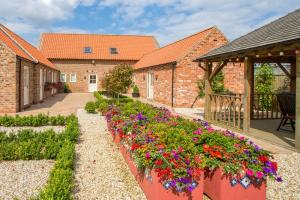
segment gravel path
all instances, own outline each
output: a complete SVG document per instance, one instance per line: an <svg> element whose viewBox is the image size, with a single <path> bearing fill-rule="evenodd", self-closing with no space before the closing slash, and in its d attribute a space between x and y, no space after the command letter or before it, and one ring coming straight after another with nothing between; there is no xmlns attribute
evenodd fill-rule
<svg viewBox="0 0 300 200"><path fill-rule="evenodd" d="M300 154L295 152L296 153L286 154L276 154L274 155L275 159L278 163L278 173L282 176L283 182L279 183L271 180L268 181L267 192L267 199L272 200L284 200L282 199L291 200L300 200Z"/></svg>
<svg viewBox="0 0 300 200"><path fill-rule="evenodd" d="M96 114L88 114L81 108L77 113L81 129L81 134L79 142L76 146L76 155L77 159L75 169L75 183L76 187L74 193L75 199L89 200L90 199L108 199L129 200L133 199L140 200L146 199L138 184L128 168L126 163L115 144L113 143L111 135L107 133L105 118Z"/></svg>
<svg viewBox="0 0 300 200"><path fill-rule="evenodd" d="M41 160L23 161L0 161L0 200L10 200L16 198L21 200L26 199L37 196L42 188L46 185L48 179L51 171L54 165L54 161L50 160Z"/></svg>
<svg viewBox="0 0 300 200"><path fill-rule="evenodd" d="M59 133L63 132L65 129L65 127L63 126L47 126L31 127L26 127L28 126L20 127L8 127L0 126L0 132L6 132L7 134L12 133L17 133L19 131L27 129L30 129L36 132L41 132L52 129L55 131L53 132Z"/></svg>

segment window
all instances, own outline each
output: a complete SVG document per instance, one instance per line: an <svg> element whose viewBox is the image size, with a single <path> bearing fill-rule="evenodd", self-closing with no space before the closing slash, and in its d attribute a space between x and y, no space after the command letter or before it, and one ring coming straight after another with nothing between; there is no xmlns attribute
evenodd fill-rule
<svg viewBox="0 0 300 200"><path fill-rule="evenodd" d="M118 54L117 48L110 48L110 53L113 54Z"/></svg>
<svg viewBox="0 0 300 200"><path fill-rule="evenodd" d="M61 74L60 79L61 82L66 82L66 74Z"/></svg>
<svg viewBox="0 0 300 200"><path fill-rule="evenodd" d="M77 82L77 79L76 74L71 74L70 77L70 82Z"/></svg>
<svg viewBox="0 0 300 200"><path fill-rule="evenodd" d="M92 53L92 48L90 47L84 47L83 51L85 52L83 53Z"/></svg>

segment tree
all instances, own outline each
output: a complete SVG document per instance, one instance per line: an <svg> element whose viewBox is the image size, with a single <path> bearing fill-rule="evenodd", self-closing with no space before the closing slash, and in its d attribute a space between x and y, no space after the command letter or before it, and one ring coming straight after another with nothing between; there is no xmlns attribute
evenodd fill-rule
<svg viewBox="0 0 300 200"><path fill-rule="evenodd" d="M274 74L273 67L268 64L262 64L262 65L256 68L255 79L255 93L262 94L264 95L264 98L261 98L259 104L260 102L260 107L264 110L270 109L272 105L272 101L271 96L266 95L269 94L273 92L274 86Z"/></svg>
<svg viewBox="0 0 300 200"><path fill-rule="evenodd" d="M104 88L109 92L126 93L128 89L131 85L132 83L132 79L133 71L131 66L126 64L122 64L113 68L113 70L105 75L104 82Z"/></svg>

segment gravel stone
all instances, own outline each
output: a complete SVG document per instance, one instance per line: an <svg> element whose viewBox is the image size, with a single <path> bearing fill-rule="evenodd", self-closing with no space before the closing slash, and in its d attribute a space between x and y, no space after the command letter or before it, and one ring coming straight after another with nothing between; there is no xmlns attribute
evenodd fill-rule
<svg viewBox="0 0 300 200"><path fill-rule="evenodd" d="M53 132L59 133L63 132L65 129L65 127L63 126L47 126L31 127L27 126L21 127L8 127L0 126L0 132L6 132L7 134L14 133L19 133L17 132L22 130L29 129L30 129L36 132L41 132L52 129L55 131Z"/></svg>
<svg viewBox="0 0 300 200"><path fill-rule="evenodd" d="M300 200L300 153L296 153L286 154L275 154L274 157L275 159L278 163L278 173L281 177L282 175L283 182L278 183L278 182L272 180L268 180L267 185L267 199L272 200Z"/></svg>
<svg viewBox="0 0 300 200"><path fill-rule="evenodd" d="M81 132L78 144L76 146L75 184L74 197L77 199L87 200L91 199L128 200L147 200L131 172L122 156L107 130L105 118L96 114L87 114L83 109L79 109L77 113L79 121Z"/></svg>
<svg viewBox="0 0 300 200"><path fill-rule="evenodd" d="M23 161L0 161L0 176L1 174L0 183L0 200L10 200L16 198L22 200L28 199L31 197L36 197L45 186L49 177L50 172L54 165L54 160L39 160Z"/></svg>

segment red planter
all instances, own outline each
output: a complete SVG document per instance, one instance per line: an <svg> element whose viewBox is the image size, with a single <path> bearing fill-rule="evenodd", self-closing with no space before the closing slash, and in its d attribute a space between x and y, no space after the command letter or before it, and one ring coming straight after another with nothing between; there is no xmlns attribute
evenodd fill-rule
<svg viewBox="0 0 300 200"><path fill-rule="evenodd" d="M148 200L159 200L157 199L166 200L202 200L203 198L203 179L199 180L198 182L198 186L190 193L186 193L184 192L176 194L171 191L173 190L166 190L163 186L161 182L160 183L159 178L155 172L151 171L150 176L152 178L147 178L140 173L139 172L131 158L130 154L129 154L123 146L122 147L121 145L120 150L132 173L136 179L142 189ZM204 174L200 177L204 177Z"/></svg>
<svg viewBox="0 0 300 200"><path fill-rule="evenodd" d="M250 184L248 188L244 188L240 182L240 179L239 181L232 185L230 176L226 176L222 174L222 170L218 169L212 172L206 172L205 174L204 185L204 193L212 199L215 200L265 200L266 198L266 183L264 180L262 183L258 184Z"/></svg>

